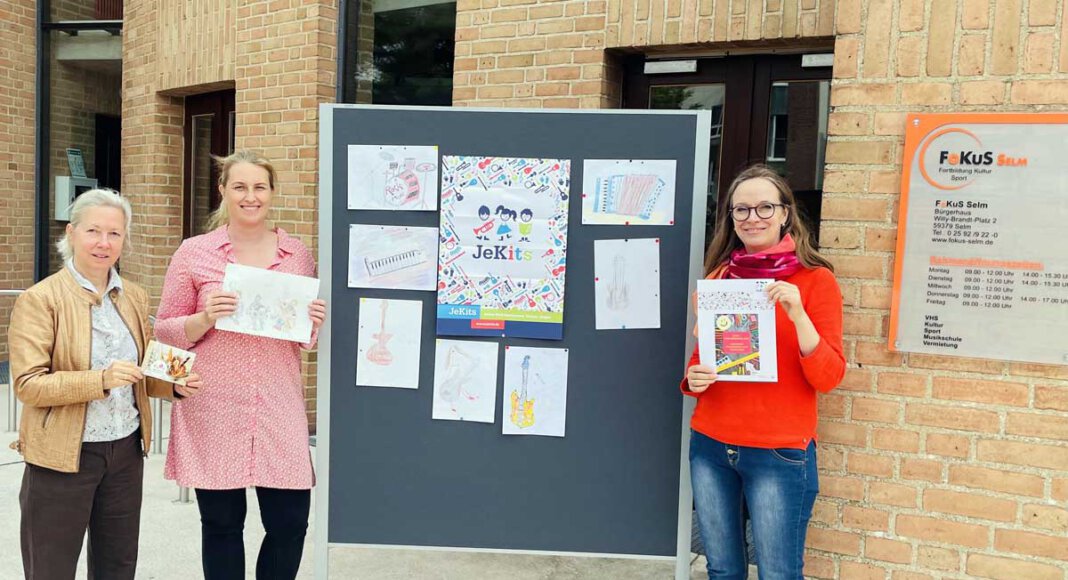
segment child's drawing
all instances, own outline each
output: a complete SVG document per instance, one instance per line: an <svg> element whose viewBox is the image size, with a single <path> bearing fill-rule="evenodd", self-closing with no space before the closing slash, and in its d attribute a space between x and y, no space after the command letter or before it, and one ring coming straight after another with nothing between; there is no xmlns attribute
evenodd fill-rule
<svg viewBox="0 0 1068 580"><path fill-rule="evenodd" d="M297 309L297 301L294 299L285 299L278 302L278 308L273 323L275 331L285 333L292 331L296 324L298 316Z"/></svg>
<svg viewBox="0 0 1068 580"><path fill-rule="evenodd" d="M423 306L422 301L362 298L359 303L358 354L356 363L357 385L418 389L422 312Z"/></svg>
<svg viewBox="0 0 1068 580"><path fill-rule="evenodd" d="M490 423L494 422L497 375L498 343L437 339L436 350L433 408L433 419L457 420Z"/></svg>
<svg viewBox="0 0 1068 580"><path fill-rule="evenodd" d="M257 332L262 332L271 315L271 313L264 304L262 294L255 293L251 303L247 307L245 311L245 319L250 328Z"/></svg>
<svg viewBox="0 0 1068 580"><path fill-rule="evenodd" d="M311 339L312 323L308 313L309 304L318 296L319 280L312 278L235 264L227 264L222 285L222 290L237 293L237 307L234 313L217 321L215 329L307 343Z"/></svg>
<svg viewBox="0 0 1068 580"><path fill-rule="evenodd" d="M566 415L568 349L517 347L508 346L505 350L505 361L502 434L560 436L565 436Z"/></svg>
<svg viewBox="0 0 1068 580"><path fill-rule="evenodd" d="M348 209L369 209L403 211L422 210L433 211L437 209L438 151L435 146L348 145Z"/></svg>
<svg viewBox="0 0 1068 580"><path fill-rule="evenodd" d="M437 228L354 224L350 226L349 247L349 268L348 287L354 287L422 290L434 290L436 282L436 264L438 232Z"/></svg>
<svg viewBox="0 0 1068 580"><path fill-rule="evenodd" d="M660 307L659 238L647 239L599 240L594 241L595 328L599 330L654 328L660 328Z"/></svg>
<svg viewBox="0 0 1068 580"><path fill-rule="evenodd" d="M607 281L606 288L607 293L606 300L606 304L609 309L617 312L625 310L629 304L630 285L626 275L627 261L625 255L617 255L613 257L610 277Z"/></svg>
<svg viewBox="0 0 1068 580"><path fill-rule="evenodd" d="M146 348L144 360L141 367L145 375L181 385L185 384L186 380L191 372L196 355L192 352L180 349L151 340Z"/></svg>
<svg viewBox="0 0 1068 580"><path fill-rule="evenodd" d="M388 347L388 343L393 334L386 332L386 327L387 313L389 304L389 300L382 300L380 308L380 322L379 331L372 335L374 342L367 350L365 357L368 362L382 366L388 366L392 364L393 360L393 356Z"/></svg>
<svg viewBox="0 0 1068 580"><path fill-rule="evenodd" d="M587 159L583 166L583 191L582 224L670 225L674 223L676 164L675 160L605 160Z"/></svg>

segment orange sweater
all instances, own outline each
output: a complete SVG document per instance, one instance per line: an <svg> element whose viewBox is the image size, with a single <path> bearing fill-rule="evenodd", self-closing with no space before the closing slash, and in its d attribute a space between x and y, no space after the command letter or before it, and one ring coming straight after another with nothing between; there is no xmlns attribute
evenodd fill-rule
<svg viewBox="0 0 1068 580"><path fill-rule="evenodd" d="M817 415L816 391L829 392L839 384L845 374L846 362L843 354L842 335L843 301L834 274L824 268L802 270L783 280L798 287L805 310L820 336L818 347L808 356L801 356L795 328L780 305L776 307L776 332L778 363L778 383L717 381L700 395L689 391L687 380L683 379L681 387L683 393L697 398L697 406L691 420L692 429L718 441L728 444L764 448L791 448L804 449L816 435ZM688 366L701 363L696 347Z"/></svg>

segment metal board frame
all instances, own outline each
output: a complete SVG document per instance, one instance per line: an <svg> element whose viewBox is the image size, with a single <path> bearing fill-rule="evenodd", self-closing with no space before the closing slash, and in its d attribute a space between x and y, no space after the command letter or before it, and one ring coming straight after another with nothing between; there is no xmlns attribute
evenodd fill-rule
<svg viewBox="0 0 1068 580"><path fill-rule="evenodd" d="M313 557L316 579L323 580L329 579L329 548L334 547L372 547L368 544L328 543L331 429L331 372L330 357L332 322L329 316L319 333L316 454L317 482L315 502L314 541ZM687 115L696 117L693 199L690 243L688 296L696 290L696 281L703 277L704 230L707 196L709 141L711 114L707 111L601 110L463 108L462 111L492 113L642 115ZM334 271L324 265L333 264L333 245L322 240L331 240L333 233L333 209L331 201L334 187L333 136L335 111L349 109L371 109L441 111L442 107L403 107L366 105L322 104L319 110L319 191L318 226L320 278L325 300L331 304ZM690 548L692 517L692 500L688 456L690 435L689 422L695 403L689 398L680 396L683 409L680 430L680 453L678 520L675 568L675 580L687 580L690 576ZM520 554L664 560L671 561L670 557L647 556L628 554L411 546L377 545L373 547L441 551ZM684 359L678 362L684 368L694 347L695 337L687 333ZM687 309L687 327L692 328L697 319L691 303Z"/></svg>

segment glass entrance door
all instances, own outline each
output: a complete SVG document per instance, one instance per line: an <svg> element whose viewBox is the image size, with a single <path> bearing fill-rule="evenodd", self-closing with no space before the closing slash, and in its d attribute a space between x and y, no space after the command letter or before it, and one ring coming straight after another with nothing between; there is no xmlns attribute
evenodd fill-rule
<svg viewBox="0 0 1068 580"><path fill-rule="evenodd" d="M784 176L797 195L801 211L818 240L824 158L829 110L830 68L804 68L801 54L793 55L759 55L698 59L695 73L651 75L644 74L645 55L638 55L625 63L624 107L629 108L688 110L710 110L713 118L710 134L707 233L710 237L715 214L723 202L732 179L741 170L755 163L764 163Z"/></svg>

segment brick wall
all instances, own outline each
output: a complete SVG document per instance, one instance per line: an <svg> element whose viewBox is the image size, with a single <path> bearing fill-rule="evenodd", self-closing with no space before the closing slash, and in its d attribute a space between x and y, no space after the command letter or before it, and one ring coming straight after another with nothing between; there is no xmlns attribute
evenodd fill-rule
<svg viewBox="0 0 1068 580"><path fill-rule="evenodd" d="M673 47L695 43L761 41L774 44L777 40L831 36L834 29L835 2L831 0L763 0L756 2L745 0L724 1L710 0L610 0L608 4L608 16L606 26L608 47L652 47L669 45ZM586 26L594 27L594 21L589 21Z"/></svg>
<svg viewBox="0 0 1068 580"><path fill-rule="evenodd" d="M457 7L453 102L457 106L559 107L566 108L610 108L619 106L618 67L605 52L608 3L601 1L567 0L458 0Z"/></svg>
<svg viewBox="0 0 1068 580"><path fill-rule="evenodd" d="M213 4L214 19L171 0L167 13L188 14L184 33L160 34L169 25L151 0L127 0L125 8L123 99L123 189L137 205L138 219L147 225L133 237L138 248L126 262L126 268L158 298L169 259L182 240L182 129L184 104L181 95L236 87L236 147L259 150L274 162L279 178L273 214L275 224L303 240L315 255L316 241L318 104L334 100L336 49L336 0L234 0L227 4ZM183 58L158 59L174 41L189 35L208 43L202 54L192 50ZM314 424L315 354L306 355L304 368L310 421ZM203 63L206 54L219 56L210 66ZM222 32L224 26L232 27L233 35Z"/></svg>
<svg viewBox="0 0 1068 580"><path fill-rule="evenodd" d="M53 0L51 3L51 19L55 21L96 20L96 4L95 0Z"/></svg>
<svg viewBox="0 0 1068 580"><path fill-rule="evenodd" d="M828 0L763 0L759 2L696 0L459 0L457 6L456 54L453 99L456 106L560 107L567 108L616 108L620 105L621 71L615 58L604 49L642 49L651 51L717 45L723 48L760 45L784 47L805 39L828 37L833 34L835 2Z"/></svg>
<svg viewBox="0 0 1068 580"><path fill-rule="evenodd" d="M123 131L122 136L122 191L133 203L135 218L131 239L135 250L124 257L124 275L147 288L155 302L158 298L170 257L180 244L182 237L183 98L161 94L160 45L165 41L158 3L148 0L126 0L124 7L122 96Z"/></svg>
<svg viewBox="0 0 1068 580"><path fill-rule="evenodd" d="M172 94L193 94L233 87L236 41L235 16L238 0L158 0L153 3L155 10L154 18L165 25L159 28L155 67L157 78L156 90L167 91Z"/></svg>
<svg viewBox="0 0 1068 580"><path fill-rule="evenodd" d="M820 398L821 492L810 526L806 573L817 578L890 578L897 580L980 577L1005 579L1068 578L1068 368L888 352L886 342L906 112L1068 110L1068 5L1062 0L688 0L541 1L537 0L459 0L453 100L459 105L523 107L617 107L621 80L605 47L635 49L651 52L802 47L812 38L834 36L835 52L821 241L836 266L845 299L845 339L850 368L841 388Z"/></svg>
<svg viewBox="0 0 1068 580"><path fill-rule="evenodd" d="M318 148L318 105L335 101L337 45L336 38L337 0L241 0L237 11L236 102L237 127L236 147L259 150L273 161L279 177L273 212L276 225L297 236L317 255ZM315 417L316 352L304 354L304 371L309 419L314 431Z"/></svg>
<svg viewBox="0 0 1068 580"><path fill-rule="evenodd" d="M852 368L843 389L822 399L821 439L828 450L823 461L824 493L818 507L809 569L817 576L935 577L1064 578L1068 570L1068 418L1068 368L888 352L885 343L902 164L904 117L907 112L1063 110L1068 94L1068 46L1062 19L1068 16L1063 1L850 0L838 2L835 62L821 237L839 270L847 303L845 324Z"/></svg>
<svg viewBox="0 0 1068 580"><path fill-rule="evenodd" d="M35 199L34 178L34 151L35 3L31 0L0 0L0 54L0 179L5 191L0 197L0 245L4 250L0 255L0 289L24 289L33 284ZM7 329L14 298L0 297L0 360L7 360Z"/></svg>

